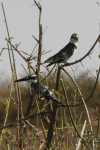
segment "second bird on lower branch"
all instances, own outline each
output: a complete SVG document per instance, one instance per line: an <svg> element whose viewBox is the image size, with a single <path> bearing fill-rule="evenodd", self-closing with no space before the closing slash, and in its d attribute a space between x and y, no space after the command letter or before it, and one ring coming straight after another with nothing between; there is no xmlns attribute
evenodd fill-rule
<svg viewBox="0 0 100 150"><path fill-rule="evenodd" d="M54 94L53 92L49 91L47 86L46 86L41 83L40 82L39 91L41 98L43 98L43 97L48 100L51 100L63 106L63 105L57 98ZM37 76L35 75L29 75L21 79L14 81L15 82L19 82L26 81L30 82L31 87L35 90L33 91L37 91L38 83Z"/></svg>

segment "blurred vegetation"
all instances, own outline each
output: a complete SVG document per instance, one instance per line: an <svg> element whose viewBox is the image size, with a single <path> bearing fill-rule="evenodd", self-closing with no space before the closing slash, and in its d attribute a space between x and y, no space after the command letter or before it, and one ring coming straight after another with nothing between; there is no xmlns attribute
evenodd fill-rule
<svg viewBox="0 0 100 150"><path fill-rule="evenodd" d="M68 112L67 108L63 108L59 107L57 111L56 128L56 134L54 134L53 140L53 144L51 145L58 146L58 149L63 148L66 144L68 147L68 149L73 149L75 142L78 138L76 133L71 122L69 113ZM97 134L98 119L97 121L97 118L99 110L100 89L100 85L98 84L93 95L90 100L86 103L89 111L90 116L92 123L95 138ZM26 133L25 140L27 141L29 149L32 149L32 143L34 143L34 149L39 149L41 142L36 136L35 138L35 134L38 133L40 139L43 139L43 135L40 123L40 121L37 117L33 117L35 118L30 119L30 123L35 126L35 128L39 130L37 131L32 132L33 129L29 126L27 130L27 135ZM76 80L78 84L79 88L80 88L84 98L85 100L90 95L93 89L95 83L95 79L92 77L88 77L87 79L86 73L84 74L79 76ZM1 113L0 122L0 127L2 127L4 123L5 117L5 110L4 106L8 104L5 104L5 100L9 97L9 82L5 80L5 81L1 82L0 91L0 115ZM71 109L73 115L78 129L81 132L84 121L88 119L87 118L86 113L84 109L84 105L82 105ZM7 140L11 148L11 144L13 146L16 140L16 125L13 126L13 127L5 129L5 133L3 135L2 145L1 149L6 148L7 148ZM70 79L66 77L65 76L64 82L66 86L67 96L70 104L77 104L77 103L80 98L78 94L79 93L75 93L75 88L72 84ZM21 82L20 84L20 88L22 97L23 105L23 111L24 117L27 110L27 107L30 100L30 92L29 87L27 82L24 86ZM12 90L12 98L10 102L8 119L7 120L7 124L11 123L17 119L17 107L15 104L16 95L14 90ZM52 115L48 114L50 115L42 116L44 127L47 132L48 128L50 121L50 116ZM46 99L40 108L41 109L48 103L49 103L45 110L50 111L48 110L52 110L52 101L48 102ZM60 101L64 104L65 102L61 85L60 84L59 91L59 95ZM88 123L87 124L84 135L88 140L90 137L90 131ZM54 89L54 84L52 81L52 77L49 77L47 81L48 85L50 89ZM100 144L97 144L96 149L100 148ZM33 110L36 106L36 104L33 104ZM100 133L98 136L98 141L100 138ZM63 78L64 75L63 74L61 78Z"/></svg>

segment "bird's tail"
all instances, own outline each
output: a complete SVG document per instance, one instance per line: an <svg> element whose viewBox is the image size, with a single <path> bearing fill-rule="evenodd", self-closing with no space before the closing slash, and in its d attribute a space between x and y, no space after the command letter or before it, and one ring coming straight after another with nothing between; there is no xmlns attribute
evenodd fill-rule
<svg viewBox="0 0 100 150"><path fill-rule="evenodd" d="M46 66L47 67L48 67L54 64L55 63L51 63Z"/></svg>
<svg viewBox="0 0 100 150"><path fill-rule="evenodd" d="M45 62L38 64L40 65L45 64L43 63Z"/></svg>

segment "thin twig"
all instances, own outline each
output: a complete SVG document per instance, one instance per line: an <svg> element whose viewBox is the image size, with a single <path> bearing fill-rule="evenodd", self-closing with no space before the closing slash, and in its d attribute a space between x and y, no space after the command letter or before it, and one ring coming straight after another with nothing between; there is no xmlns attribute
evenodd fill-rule
<svg viewBox="0 0 100 150"><path fill-rule="evenodd" d="M48 51L44 53L42 51L42 55L46 54L47 53L53 51L51 50Z"/></svg>
<svg viewBox="0 0 100 150"><path fill-rule="evenodd" d="M32 35L32 36L37 42L38 43L40 42Z"/></svg>
<svg viewBox="0 0 100 150"><path fill-rule="evenodd" d="M37 70L36 68L37 72L36 70L37 74L37 78L38 78L38 74L40 70L41 56L42 52L41 54L42 50L42 24L40 24L39 27L40 27L39 32L39 46L38 55L37 66Z"/></svg>
<svg viewBox="0 0 100 150"><path fill-rule="evenodd" d="M48 74L41 82L43 82L51 73L56 65L57 64L55 64ZM44 66L44 65L43 64L43 66Z"/></svg>
<svg viewBox="0 0 100 150"><path fill-rule="evenodd" d="M27 59L19 52L15 46L11 44L11 40L10 42L7 38L4 39L10 43L10 44L18 53L25 61Z"/></svg>
<svg viewBox="0 0 100 150"><path fill-rule="evenodd" d="M35 54L31 54L33 53L35 49L38 44L38 42L37 42L34 48L31 53L30 57L31 57ZM42 34L43 35L47 27L46 27Z"/></svg>
<svg viewBox="0 0 100 150"><path fill-rule="evenodd" d="M96 79L96 78L89 69L87 69L90 74Z"/></svg>
<svg viewBox="0 0 100 150"><path fill-rule="evenodd" d="M38 8L40 12L39 17L39 23L40 25L41 15L42 8L40 4L41 3L38 3L34 0L34 1Z"/></svg>
<svg viewBox="0 0 100 150"><path fill-rule="evenodd" d="M42 34L43 35L46 30L48 27L48 25L44 30Z"/></svg>
<svg viewBox="0 0 100 150"><path fill-rule="evenodd" d="M17 51L24 53L25 55L32 56L23 51L19 50ZM2 54L3 50L8 50L8 48L2 48L0 55ZM15 51L15 49L11 49L14 51ZM11 50L10 48L9 50Z"/></svg>

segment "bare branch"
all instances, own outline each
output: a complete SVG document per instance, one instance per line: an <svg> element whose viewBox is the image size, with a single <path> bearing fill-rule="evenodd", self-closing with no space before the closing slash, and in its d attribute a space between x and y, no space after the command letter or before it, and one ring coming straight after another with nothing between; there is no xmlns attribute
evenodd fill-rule
<svg viewBox="0 0 100 150"><path fill-rule="evenodd" d="M42 8L40 4L41 3L38 3L34 0L35 3L39 9L40 12L39 17L39 23L40 25L41 16L41 12Z"/></svg>
<svg viewBox="0 0 100 150"><path fill-rule="evenodd" d="M45 150L49 149L50 148L50 144L52 140L53 136L54 127L56 116L58 105L57 103L53 103L53 110L50 122L50 127L49 125L48 133L46 141L47 143L46 142L46 146ZM58 68L57 77L56 84L55 91L58 91L59 87L60 75L61 71L60 67Z"/></svg>

